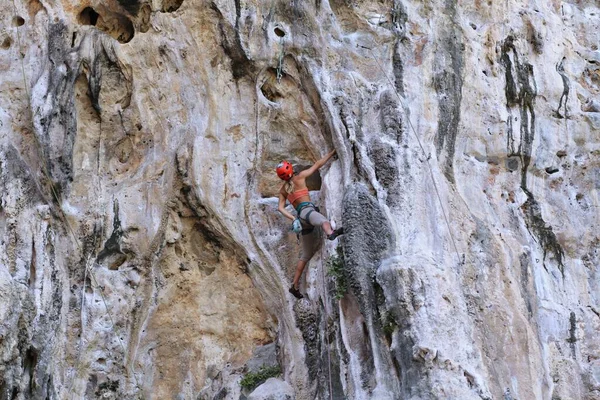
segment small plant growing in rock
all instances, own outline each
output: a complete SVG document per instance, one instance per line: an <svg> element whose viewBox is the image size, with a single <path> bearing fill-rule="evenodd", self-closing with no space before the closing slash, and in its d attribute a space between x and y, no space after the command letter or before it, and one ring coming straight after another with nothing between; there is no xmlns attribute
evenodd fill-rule
<svg viewBox="0 0 600 400"><path fill-rule="evenodd" d="M389 312L383 312L380 317L383 332L386 337L390 340L392 335L394 331L398 326L396 322L392 316Z"/></svg>
<svg viewBox="0 0 600 400"><path fill-rule="evenodd" d="M253 390L255 388L264 382L269 378L279 376L281 373L281 369L278 365L272 366L266 366L264 365L257 370L259 371L246 373L240 382L240 384L243 388L249 391Z"/></svg>
<svg viewBox="0 0 600 400"><path fill-rule="evenodd" d="M338 247L336 253L329 257L326 264L328 268L328 275L334 279L336 287L335 294L336 299L339 300L345 295L348 289L348 282L345 269L344 260L343 254L340 247Z"/></svg>

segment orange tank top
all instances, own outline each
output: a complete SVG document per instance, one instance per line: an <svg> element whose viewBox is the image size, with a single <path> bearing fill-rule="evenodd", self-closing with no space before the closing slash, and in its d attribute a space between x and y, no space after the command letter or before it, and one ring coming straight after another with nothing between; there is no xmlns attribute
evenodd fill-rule
<svg viewBox="0 0 600 400"><path fill-rule="evenodd" d="M306 189L301 189L288 194L287 199L289 202L293 204L294 202L295 201L304 196L306 196L310 193L309 192L308 188L304 188Z"/></svg>

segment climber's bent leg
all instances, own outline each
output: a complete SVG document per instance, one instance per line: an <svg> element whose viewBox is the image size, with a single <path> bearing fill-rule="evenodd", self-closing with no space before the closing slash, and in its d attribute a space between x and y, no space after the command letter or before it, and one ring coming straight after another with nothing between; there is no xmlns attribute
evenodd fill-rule
<svg viewBox="0 0 600 400"><path fill-rule="evenodd" d="M309 223L314 226L321 226L326 235L329 240L335 240L336 238L344 233L342 226L334 231L331 226L331 224L323 215L316 211L311 212L313 213L308 214Z"/></svg>
<svg viewBox="0 0 600 400"><path fill-rule="evenodd" d="M316 227L321 226L324 231L328 236L332 234L333 230L330 223L327 218L311 207L307 207L301 210L300 217L305 220L308 214L308 221L311 225Z"/></svg>

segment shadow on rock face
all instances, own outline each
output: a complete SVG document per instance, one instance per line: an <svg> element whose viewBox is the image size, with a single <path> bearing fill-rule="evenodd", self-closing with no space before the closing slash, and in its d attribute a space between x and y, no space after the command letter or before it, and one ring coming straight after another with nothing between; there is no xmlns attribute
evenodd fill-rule
<svg viewBox="0 0 600 400"><path fill-rule="evenodd" d="M275 168L280 161L285 159L294 164L298 164L298 171L308 168L324 152L318 147L325 147L322 130L323 123L312 99L298 80L294 76L298 75L297 68L294 60L290 58L285 60L288 73L283 76L278 83L276 76L276 71L272 68L264 71L258 81L257 93L259 97L258 112L258 124L259 142L263 142L263 153L261 171L258 183L258 189L263 197L276 197L282 182L275 173ZM321 186L321 180L319 174L315 174L306 182L310 190L318 190Z"/></svg>
<svg viewBox="0 0 600 400"><path fill-rule="evenodd" d="M181 6L183 4L183 0L163 0L162 4L161 11L169 13L177 11Z"/></svg>
<svg viewBox="0 0 600 400"><path fill-rule="evenodd" d="M103 10L97 11L93 8L88 6L81 11L78 18L78 22L83 25L92 25L110 35L115 39L122 43L127 43L133 38L135 33L133 23L127 16L108 10Z"/></svg>
<svg viewBox="0 0 600 400"><path fill-rule="evenodd" d="M376 200L369 192L366 186L362 184L354 184L347 189L344 199L343 224L345 231L343 242L344 255L346 266L350 275L350 284L361 305L362 312L367 314L369 309L375 304L373 284L373 280L378 267L385 254L393 245L393 233L383 210Z"/></svg>
<svg viewBox="0 0 600 400"><path fill-rule="evenodd" d="M322 179L319 171L317 171L311 175L306 179L306 183L309 190L313 191L314 190L320 190L322 185ZM311 167L311 165L298 165L294 167L295 174L301 172Z"/></svg>
<svg viewBox="0 0 600 400"><path fill-rule="evenodd" d="M309 376L311 380L316 379L318 370L320 349L319 332L319 327L318 323L320 316L311 306L310 302L306 299L301 299L295 303L294 308L295 315L297 320L297 324L301 331L305 342L306 362L309 372Z"/></svg>
<svg viewBox="0 0 600 400"><path fill-rule="evenodd" d="M345 234L342 239L344 254L345 267L348 274L352 293L356 298L360 310L360 314L354 311L354 317L345 314L345 319L350 324L362 326L365 332L363 336L369 340L371 347L365 347L361 358L366 362L373 361L376 370L384 370L392 372L383 379L377 379L377 385L381 384L396 393L399 389L400 385L398 372L390 355L385 329L386 322L383 313L384 307L383 291L375 279L377 271L381 265L382 261L394 247L394 238L392 229L382 207L364 184L357 183L348 187L343 202L344 209L342 215ZM372 351L372 358L367 352ZM345 311L349 312L350 308L346 307Z"/></svg>

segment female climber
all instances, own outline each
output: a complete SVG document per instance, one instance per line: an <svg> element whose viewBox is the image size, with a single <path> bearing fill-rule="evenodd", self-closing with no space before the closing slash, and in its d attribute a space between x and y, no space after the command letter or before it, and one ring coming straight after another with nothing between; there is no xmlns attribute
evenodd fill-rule
<svg viewBox="0 0 600 400"><path fill-rule="evenodd" d="M285 181L279 192L279 204L278 209L284 216L293 221L293 230L298 233L301 231L301 245L302 249L300 258L298 262L293 282L289 292L299 299L303 297L298 288L299 280L307 263L315 252L314 247L315 240L314 227L319 226L323 229L330 241L343 234L343 228L339 228L334 231L326 217L319 213L318 209L311 201L306 183L306 179L319 169L335 154L335 149L315 163L309 168L298 173L294 172L292 165L288 161L283 161L277 166L276 171L279 178ZM298 217L285 210L286 199L290 202L296 210Z"/></svg>

